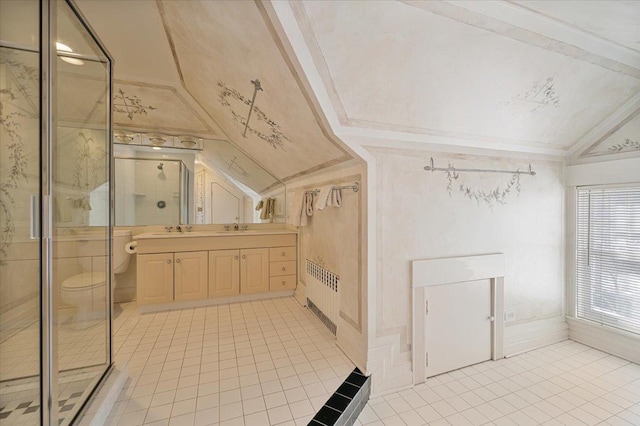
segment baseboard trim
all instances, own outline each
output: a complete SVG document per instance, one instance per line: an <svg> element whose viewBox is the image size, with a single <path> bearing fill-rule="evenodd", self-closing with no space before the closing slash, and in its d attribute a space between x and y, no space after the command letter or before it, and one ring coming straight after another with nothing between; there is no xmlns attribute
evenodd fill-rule
<svg viewBox="0 0 640 426"><path fill-rule="evenodd" d="M569 338L572 340L635 363L640 363L640 336L636 336L632 334L606 326L570 317L566 317L569 327Z"/></svg>
<svg viewBox="0 0 640 426"><path fill-rule="evenodd" d="M505 327L505 357L510 357L569 339L569 331L567 322L562 316L548 319L541 320L509 327Z"/></svg>
<svg viewBox="0 0 640 426"><path fill-rule="evenodd" d="M148 313L160 312L164 311L185 309L225 304L258 300L262 300L276 298L292 296L294 294L294 290L288 290L284 291L253 294L200 300L174 302L150 305L143 305L139 307L139 312L143 314Z"/></svg>

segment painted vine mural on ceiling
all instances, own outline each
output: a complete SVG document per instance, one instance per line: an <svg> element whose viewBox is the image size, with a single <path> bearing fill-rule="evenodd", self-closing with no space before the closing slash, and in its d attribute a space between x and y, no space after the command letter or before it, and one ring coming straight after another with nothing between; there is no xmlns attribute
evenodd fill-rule
<svg viewBox="0 0 640 426"><path fill-rule="evenodd" d="M0 88L0 129L2 142L0 149L4 152L0 154L2 175L0 175L0 213L2 220L0 231L0 255L7 255L7 248L11 245L16 228L13 215L17 194L22 184L27 183L27 160L23 135L24 128L28 126L27 120L37 120L39 116L38 105L34 102L38 96L37 90L38 84L38 72L36 67L27 65L20 61L14 53L0 48L0 64L3 84Z"/></svg>
<svg viewBox="0 0 640 426"><path fill-rule="evenodd" d="M133 120L135 115L147 115L148 111L152 111L158 109L150 105L143 105L143 101L136 95L128 95L121 89L119 89L113 99L113 108L114 112L125 114L131 120Z"/></svg>
<svg viewBox="0 0 640 426"><path fill-rule="evenodd" d="M266 142L275 149L281 149L286 151L285 142L291 143L291 141L282 131L279 125L265 114L259 107L254 105L253 111L258 121L267 127L267 132L259 131L255 126L247 125L247 131ZM234 110L230 101L235 101L247 107L251 106L251 100L242 95L239 91L227 85L222 81L218 81L217 85L221 88L218 98L221 105L230 109L234 121L240 123L243 127L246 126L246 117L248 110L242 112L242 115Z"/></svg>
<svg viewBox="0 0 640 426"><path fill-rule="evenodd" d="M510 100L502 102L503 105L508 106L520 104L524 104L528 105L528 113L534 113L544 108L551 107L558 108L560 103L560 99L556 91L554 83L554 77L549 77L545 80L536 81L530 89L523 93L519 93Z"/></svg>

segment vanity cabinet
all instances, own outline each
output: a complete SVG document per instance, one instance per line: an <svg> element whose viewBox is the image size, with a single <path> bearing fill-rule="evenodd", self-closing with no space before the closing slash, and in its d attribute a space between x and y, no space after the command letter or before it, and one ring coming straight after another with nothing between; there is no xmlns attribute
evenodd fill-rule
<svg viewBox="0 0 640 426"><path fill-rule="evenodd" d="M165 303L174 301L196 300L206 298L208 293L208 275L208 261L207 252L184 252L178 253L143 254L138 256L137 276L138 286L138 304L150 304Z"/></svg>
<svg viewBox="0 0 640 426"><path fill-rule="evenodd" d="M269 249L269 253L270 263L269 267L270 271L269 286L269 291L276 291L291 290L296 288L296 247L292 246L290 247L278 247Z"/></svg>
<svg viewBox="0 0 640 426"><path fill-rule="evenodd" d="M264 293L269 291L269 249L263 248L257 248L253 249L245 249L241 250L240 276L240 294Z"/></svg>
<svg viewBox="0 0 640 426"><path fill-rule="evenodd" d="M176 301L194 300L205 299L208 295L208 253L204 251L196 252L182 252L174 254L174 286L175 292L174 296Z"/></svg>
<svg viewBox="0 0 640 426"><path fill-rule="evenodd" d="M148 254L138 255L137 260L137 299L139 304L143 305L150 304L165 303L173 301L174 292L173 285L174 281L173 272L173 253L160 253L158 254Z"/></svg>
<svg viewBox="0 0 640 426"><path fill-rule="evenodd" d="M240 294L240 250L218 250L216 251L209 251L209 290L208 297L212 298L216 297L233 296Z"/></svg>
<svg viewBox="0 0 640 426"><path fill-rule="evenodd" d="M209 300L213 303L215 299L239 297L294 290L297 282L296 267L296 235L289 233L281 234L249 235L234 235L214 237L196 235L159 238L138 239L138 269L137 273L138 305L166 304L171 302Z"/></svg>

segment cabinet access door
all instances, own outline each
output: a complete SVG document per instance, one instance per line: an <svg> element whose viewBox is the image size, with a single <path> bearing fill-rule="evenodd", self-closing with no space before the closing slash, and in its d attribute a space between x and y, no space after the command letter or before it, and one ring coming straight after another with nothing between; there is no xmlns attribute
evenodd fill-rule
<svg viewBox="0 0 640 426"><path fill-rule="evenodd" d="M193 252L175 253L175 263L174 267L175 273L175 300L180 301L206 299L208 294L208 251Z"/></svg>
<svg viewBox="0 0 640 426"><path fill-rule="evenodd" d="M138 266L137 265L138 297L138 301L141 305L172 302L174 298L173 289L173 253L161 253L159 254L142 254L137 256Z"/></svg>
<svg viewBox="0 0 640 426"><path fill-rule="evenodd" d="M264 248L258 249L244 249L240 250L241 257L240 261L240 282L241 294L261 293L269 291L269 249Z"/></svg>
<svg viewBox="0 0 640 426"><path fill-rule="evenodd" d="M209 251L209 298L229 296L237 296L240 292L240 250L217 250L215 251Z"/></svg>

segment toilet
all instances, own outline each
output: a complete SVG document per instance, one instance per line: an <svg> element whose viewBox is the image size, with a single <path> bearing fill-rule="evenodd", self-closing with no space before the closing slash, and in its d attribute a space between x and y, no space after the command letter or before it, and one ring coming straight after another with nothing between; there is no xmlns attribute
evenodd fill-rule
<svg viewBox="0 0 640 426"><path fill-rule="evenodd" d="M71 324L73 328L84 328L92 326L96 320L103 320L105 316L105 301L106 291L105 287L106 275L104 271L87 271L74 275L64 280L61 285L60 296L62 302L73 307L74 312ZM125 245L131 241L131 230L113 230L113 252L112 261L113 267L112 288L112 295L116 285L115 275L127 271L131 255L125 251ZM89 266L94 262L88 262Z"/></svg>

